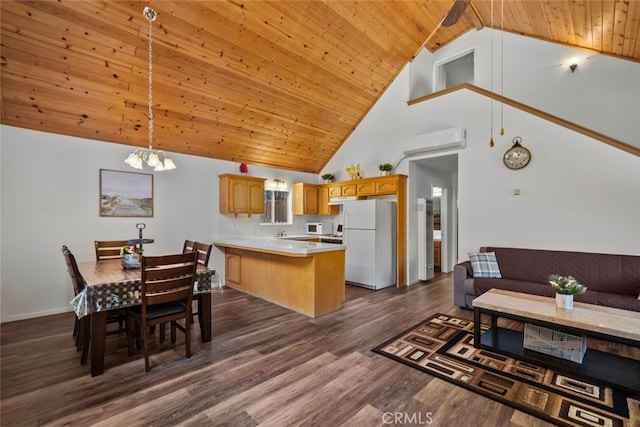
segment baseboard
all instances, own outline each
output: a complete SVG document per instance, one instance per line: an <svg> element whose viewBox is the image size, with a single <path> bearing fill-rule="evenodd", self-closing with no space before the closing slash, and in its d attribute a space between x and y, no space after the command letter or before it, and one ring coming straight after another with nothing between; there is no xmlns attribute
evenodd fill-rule
<svg viewBox="0 0 640 427"><path fill-rule="evenodd" d="M28 313L4 317L0 313L0 323L6 323L23 320L52 315L64 313L73 311L72 307L65 308L61 308L42 311L38 312Z"/></svg>

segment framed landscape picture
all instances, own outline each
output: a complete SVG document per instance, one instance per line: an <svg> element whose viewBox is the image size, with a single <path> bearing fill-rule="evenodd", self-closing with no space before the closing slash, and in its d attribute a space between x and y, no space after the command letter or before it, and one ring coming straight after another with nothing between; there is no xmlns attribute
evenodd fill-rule
<svg viewBox="0 0 640 427"><path fill-rule="evenodd" d="M100 203L99 208L100 216L111 217L153 217L153 174L148 174L100 169Z"/></svg>

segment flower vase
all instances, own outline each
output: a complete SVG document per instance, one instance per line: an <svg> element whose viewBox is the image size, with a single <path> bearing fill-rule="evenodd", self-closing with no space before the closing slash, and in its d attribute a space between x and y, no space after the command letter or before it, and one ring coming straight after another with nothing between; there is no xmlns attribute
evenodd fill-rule
<svg viewBox="0 0 640 427"><path fill-rule="evenodd" d="M562 294L556 293L555 299L556 303L556 306L559 308L568 310L573 308L573 295Z"/></svg>
<svg viewBox="0 0 640 427"><path fill-rule="evenodd" d="M127 264L131 264L135 263L136 259L134 254L125 254L124 257L124 262Z"/></svg>

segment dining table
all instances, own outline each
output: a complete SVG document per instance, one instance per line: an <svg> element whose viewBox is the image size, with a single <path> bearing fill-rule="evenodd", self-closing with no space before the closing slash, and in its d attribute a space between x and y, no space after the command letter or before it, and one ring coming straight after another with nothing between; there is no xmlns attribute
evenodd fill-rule
<svg viewBox="0 0 640 427"><path fill-rule="evenodd" d="M85 288L70 302L78 318L90 315L90 346L91 376L101 375L104 371L104 363L107 329L107 315L109 310L115 310L141 304L141 270L137 268L130 269L123 266L122 259L110 259L98 261L78 262L78 268L85 282ZM198 319L201 332L201 338L204 343L212 340L211 325L211 302L212 278L216 271L198 264L194 288L194 297L197 301L198 307Z"/></svg>

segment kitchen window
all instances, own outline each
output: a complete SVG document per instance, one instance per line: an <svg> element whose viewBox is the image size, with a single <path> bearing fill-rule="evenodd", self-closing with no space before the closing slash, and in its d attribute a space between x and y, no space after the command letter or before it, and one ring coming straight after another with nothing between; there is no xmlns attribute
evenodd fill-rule
<svg viewBox="0 0 640 427"><path fill-rule="evenodd" d="M290 196L291 194L289 190L285 190L265 189L264 194L264 201L265 211L261 218L261 224L265 225L292 224L292 206L290 202Z"/></svg>

